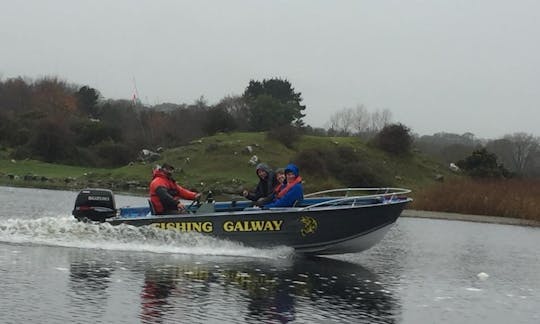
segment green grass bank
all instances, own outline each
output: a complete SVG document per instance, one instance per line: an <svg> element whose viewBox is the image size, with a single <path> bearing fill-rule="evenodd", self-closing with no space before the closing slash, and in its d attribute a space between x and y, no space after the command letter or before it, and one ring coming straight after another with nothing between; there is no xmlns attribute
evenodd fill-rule
<svg viewBox="0 0 540 324"><path fill-rule="evenodd" d="M268 139L265 133L237 133L219 134L193 141L189 145L167 149L162 152L159 160L151 162L135 161L123 167L109 169L51 164L33 160L15 161L5 158L0 159L0 181L2 185L76 190L81 188L96 186L137 193L144 193L151 178L151 170L157 164L167 161L177 167L176 180L184 186L201 191L210 190L225 194L233 194L238 192L244 187L253 187L257 181L254 170L254 165L248 162L255 154L260 162L264 162L275 168L284 166L290 162L300 163L295 160L299 152L313 150L325 152L334 150L338 148L352 153L357 164L350 164L350 169L342 172L358 173L360 168L365 179L377 179L377 185L410 188L416 190L434 182L437 176L451 177L450 173L442 166L429 157L417 153L406 157L394 157L370 146L358 138L348 137L326 137L304 136L290 148L274 140ZM356 185L353 183L346 183L326 171L324 175L314 166L309 171L300 169L305 182L306 192ZM361 186L370 186L368 182Z"/></svg>
<svg viewBox="0 0 540 324"><path fill-rule="evenodd" d="M153 167L165 161L178 167L174 178L183 186L203 192L210 190L225 198L237 195L244 188L252 188L257 182L254 167L249 161L253 156L275 168L284 166L289 162L310 165L310 168L301 169L306 192L343 187L368 187L373 186L400 187L412 189L413 202L410 208L421 210L518 218L540 221L540 200L540 181L522 179L483 181L476 181L451 173L447 168L430 157L418 152L402 157L393 156L368 145L357 137L326 137L304 136L290 148L277 141L267 138L266 133L221 133L214 136L202 138L187 145L164 150L159 160L148 162L135 161L125 166L110 169L52 164L32 160L14 161L0 153L0 185L56 189L78 190L87 187L111 188L116 192L124 192L146 195ZM314 151L321 152L345 151L350 155L342 162L343 168L339 172L351 175L351 181L346 184L347 177L338 177L324 169L324 161L317 161L317 155L300 156L299 152ZM364 183L356 184L354 179L364 179ZM365 183L372 178L373 184ZM352 158L355 163L349 163Z"/></svg>

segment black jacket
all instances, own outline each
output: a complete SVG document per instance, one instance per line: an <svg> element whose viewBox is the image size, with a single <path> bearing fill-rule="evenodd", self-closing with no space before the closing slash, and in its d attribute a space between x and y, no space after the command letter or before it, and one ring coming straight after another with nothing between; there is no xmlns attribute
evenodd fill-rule
<svg viewBox="0 0 540 324"><path fill-rule="evenodd" d="M262 198L262 203L267 203L273 200L274 193L274 189L278 183L274 172L270 168L269 166L264 163L260 163L255 170L263 169L269 175L264 179L260 178L259 182L254 192L249 192L246 198L253 201L258 201Z"/></svg>

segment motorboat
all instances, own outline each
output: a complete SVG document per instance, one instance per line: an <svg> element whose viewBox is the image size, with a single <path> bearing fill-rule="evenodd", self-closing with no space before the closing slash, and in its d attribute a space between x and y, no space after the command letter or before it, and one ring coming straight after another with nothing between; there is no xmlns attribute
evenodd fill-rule
<svg viewBox="0 0 540 324"><path fill-rule="evenodd" d="M114 225L139 226L151 226L164 230L183 232L196 232L222 239L240 242L244 245L265 248L280 246L293 247L297 252L317 255L330 254L355 253L368 249L380 241L396 221L405 207L412 200L408 195L411 190L399 188L346 188L326 190L305 195L303 200L296 202L294 206L283 208L261 208L254 206L253 202L245 200L215 201L210 195L203 201L193 201L184 214L154 215L150 200L148 206L116 208L114 193L109 189L90 188L81 190L77 196L72 214L79 221L104 222Z"/></svg>

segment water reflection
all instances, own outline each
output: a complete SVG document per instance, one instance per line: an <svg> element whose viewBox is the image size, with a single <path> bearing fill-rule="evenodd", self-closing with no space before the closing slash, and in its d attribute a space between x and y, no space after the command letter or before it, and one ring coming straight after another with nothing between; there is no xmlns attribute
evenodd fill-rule
<svg viewBox="0 0 540 324"><path fill-rule="evenodd" d="M77 254L77 258L71 262L69 269L68 293L70 306L68 311L73 319L83 319L90 314L96 315L105 313L111 298L108 293L108 289L110 285L110 280L113 270L112 265L107 265L94 259L86 259Z"/></svg>
<svg viewBox="0 0 540 324"><path fill-rule="evenodd" d="M378 281L373 273L357 264L326 258L305 258L299 257L283 260L264 260L247 258L176 256L167 258L163 256L144 255L143 259L129 259L124 257L111 262L105 262L79 255L85 260L72 260L70 280L70 288L84 296L87 305L111 303L115 290L120 289L110 277L119 278L131 287L139 287L139 293L130 297L140 303L140 320L147 323L170 322L180 318L190 322L237 322L240 317L245 322L285 323L295 320L302 322L324 322L329 321L364 323L394 323L399 306L393 295ZM100 259L114 259L109 257Z"/></svg>
<svg viewBox="0 0 540 324"><path fill-rule="evenodd" d="M177 277L174 273L154 271L148 270L145 275L144 282L141 294L141 319L146 322L154 322L164 317L164 315L170 307L168 298L171 296L172 291L177 289L174 279Z"/></svg>
<svg viewBox="0 0 540 324"><path fill-rule="evenodd" d="M90 292L96 292L100 293L106 290L112 271L112 269L102 263L98 263L94 261L83 261L79 263L72 263L70 267L70 285L72 290L76 290L80 293L86 290Z"/></svg>

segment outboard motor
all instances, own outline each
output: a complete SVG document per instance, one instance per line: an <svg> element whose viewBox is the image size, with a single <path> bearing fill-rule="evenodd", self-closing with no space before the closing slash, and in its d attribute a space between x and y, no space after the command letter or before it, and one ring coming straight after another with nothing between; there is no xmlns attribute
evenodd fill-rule
<svg viewBox="0 0 540 324"><path fill-rule="evenodd" d="M76 219L84 221L94 221L103 222L108 218L116 216L117 212L113 192L107 189L85 189L80 191L77 196L72 214Z"/></svg>

